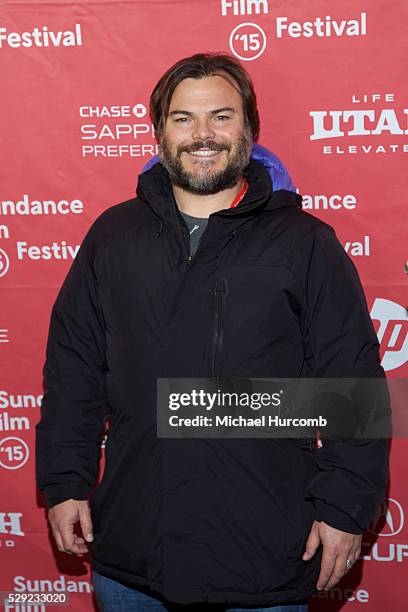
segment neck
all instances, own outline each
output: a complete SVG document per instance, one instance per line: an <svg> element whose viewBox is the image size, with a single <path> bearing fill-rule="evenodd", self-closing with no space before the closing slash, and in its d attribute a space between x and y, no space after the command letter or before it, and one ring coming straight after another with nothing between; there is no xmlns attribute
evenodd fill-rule
<svg viewBox="0 0 408 612"><path fill-rule="evenodd" d="M235 186L210 195L203 195L193 194L173 184L172 187L174 196L179 210L191 216L202 218L208 218L210 214L229 207L242 188L243 182L241 177Z"/></svg>

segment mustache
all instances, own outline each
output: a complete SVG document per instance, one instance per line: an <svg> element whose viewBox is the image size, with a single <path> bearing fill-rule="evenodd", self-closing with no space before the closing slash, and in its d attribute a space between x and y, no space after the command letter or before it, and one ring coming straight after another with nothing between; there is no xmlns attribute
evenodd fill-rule
<svg viewBox="0 0 408 612"><path fill-rule="evenodd" d="M180 145L177 150L179 155L184 152L195 152L200 150L205 149L213 151L230 150L230 147L224 144L219 144L213 141L199 141L190 146L186 145Z"/></svg>

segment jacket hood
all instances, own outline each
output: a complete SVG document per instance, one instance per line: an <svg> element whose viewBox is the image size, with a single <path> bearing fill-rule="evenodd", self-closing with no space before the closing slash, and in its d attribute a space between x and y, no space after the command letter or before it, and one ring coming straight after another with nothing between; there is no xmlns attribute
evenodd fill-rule
<svg viewBox="0 0 408 612"><path fill-rule="evenodd" d="M248 182L248 188L243 200L233 209L226 208L214 213L225 217L248 216L260 211L270 211L290 206L301 208L302 204L302 197L297 193L283 189L273 191L272 183L269 173L262 163L251 159L243 174ZM149 170L139 175L138 184L136 192L139 198L145 202L161 217L169 217L171 213L169 203L173 202L173 207L177 207L172 190L170 178L162 163L157 163Z"/></svg>

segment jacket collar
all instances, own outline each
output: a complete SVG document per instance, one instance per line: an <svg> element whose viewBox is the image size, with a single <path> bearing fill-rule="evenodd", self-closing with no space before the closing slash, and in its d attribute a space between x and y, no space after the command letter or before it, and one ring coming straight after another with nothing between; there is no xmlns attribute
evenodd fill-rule
<svg viewBox="0 0 408 612"><path fill-rule="evenodd" d="M243 200L234 208L225 209L212 214L229 218L253 216L263 210L271 210L288 206L301 207L302 197L296 193L284 190L273 191L270 175L260 162L251 160L243 173L248 182L248 188ZM170 178L163 165L159 163L139 176L137 190L138 197L148 204L159 217L165 221L175 220L180 214L172 191Z"/></svg>

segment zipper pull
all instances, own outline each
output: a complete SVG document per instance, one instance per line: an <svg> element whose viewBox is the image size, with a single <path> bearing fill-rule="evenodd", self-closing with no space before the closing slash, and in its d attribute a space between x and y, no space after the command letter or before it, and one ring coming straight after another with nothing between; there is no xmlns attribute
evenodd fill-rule
<svg viewBox="0 0 408 612"><path fill-rule="evenodd" d="M217 279L214 293L217 295L224 294L226 291L225 283L225 279L223 277L218 279Z"/></svg>

